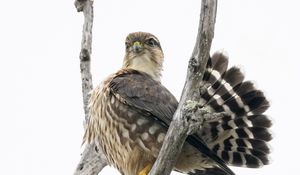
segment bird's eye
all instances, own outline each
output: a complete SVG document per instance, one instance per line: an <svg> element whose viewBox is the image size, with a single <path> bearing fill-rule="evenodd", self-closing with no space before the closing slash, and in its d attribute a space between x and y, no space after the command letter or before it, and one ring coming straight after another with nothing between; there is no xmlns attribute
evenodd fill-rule
<svg viewBox="0 0 300 175"><path fill-rule="evenodd" d="M159 44L158 43L155 39L151 38L147 40L146 43L148 45L152 47L158 46Z"/></svg>
<svg viewBox="0 0 300 175"><path fill-rule="evenodd" d="M129 42L125 42L125 46L127 50L130 46Z"/></svg>

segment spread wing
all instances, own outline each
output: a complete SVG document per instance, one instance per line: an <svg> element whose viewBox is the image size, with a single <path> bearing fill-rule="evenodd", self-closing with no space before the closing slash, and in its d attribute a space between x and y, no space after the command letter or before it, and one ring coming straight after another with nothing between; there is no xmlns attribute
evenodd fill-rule
<svg viewBox="0 0 300 175"><path fill-rule="evenodd" d="M110 87L111 91L119 100L128 105L139 110L143 113L149 113L157 120L161 122L159 123L167 128L168 127L177 108L178 103L175 97L159 82L154 80L147 74L138 71L132 70L127 70L114 78L110 83ZM223 170L229 174L234 174L226 165L226 163L221 159L211 150L205 144L200 137L194 135L189 137L188 137L187 141L196 148L202 153L216 162Z"/></svg>

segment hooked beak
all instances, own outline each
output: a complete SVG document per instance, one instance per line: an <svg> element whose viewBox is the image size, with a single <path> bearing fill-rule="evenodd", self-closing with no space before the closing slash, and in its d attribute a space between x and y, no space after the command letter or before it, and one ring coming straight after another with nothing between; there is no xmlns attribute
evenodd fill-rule
<svg viewBox="0 0 300 175"><path fill-rule="evenodd" d="M134 52L137 53L141 52L143 50L143 46L139 41L135 41L132 47Z"/></svg>

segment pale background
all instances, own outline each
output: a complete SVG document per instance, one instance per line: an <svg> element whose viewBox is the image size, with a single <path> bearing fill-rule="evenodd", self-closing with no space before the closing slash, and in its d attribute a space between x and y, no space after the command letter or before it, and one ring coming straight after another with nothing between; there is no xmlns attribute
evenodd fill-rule
<svg viewBox="0 0 300 175"><path fill-rule="evenodd" d="M80 158L84 115L82 106L81 85L79 70L79 54L83 19L82 14L78 14L73 5L73 1L59 0L44 1L38 0L2 0L0 14L0 74L1 78L0 95L0 140L0 174L19 175L63 175L72 174ZM300 127L299 104L300 72L299 68L300 16L299 8L300 2L296 0L287 0L283 1L275 0L219 0L218 15L212 51L223 49L229 53L231 65L241 65L248 79L255 81L258 87L264 91L271 102L272 106L266 113L274 119L274 125L271 129L274 133L274 139L271 143L273 150L272 157L273 163L260 169L231 168L239 175L268 175L297 174L299 166L299 131ZM159 37L165 54L165 68L163 74L163 84L179 98L184 83L187 63L192 51L195 40L199 14L200 0L150 0L96 0L94 5L95 9L92 64L92 69L94 85L98 84L104 77L120 68L124 53L124 39L128 33L136 31L148 31ZM107 167L101 174L119 174L114 170Z"/></svg>

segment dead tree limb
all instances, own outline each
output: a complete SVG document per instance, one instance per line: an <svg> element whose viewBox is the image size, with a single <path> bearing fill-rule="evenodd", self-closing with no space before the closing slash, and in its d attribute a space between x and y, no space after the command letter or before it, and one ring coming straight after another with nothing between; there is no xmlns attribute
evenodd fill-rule
<svg viewBox="0 0 300 175"><path fill-rule="evenodd" d="M150 175L166 175L170 174L177 160L177 158L186 139L188 135L193 133L201 124L201 120L202 116L196 116L194 111L197 111L194 104L198 102L200 98L199 90L201 86L200 81L203 77L207 61L208 61L212 39L214 35L214 26L216 19L217 4L217 0L202 0L201 7L201 11L198 31L196 43L191 57L189 63L185 85L183 90L179 104L169 128L165 138L164 142L157 159L155 163L150 172Z"/></svg>
<svg viewBox="0 0 300 175"><path fill-rule="evenodd" d="M85 121L88 121L89 116L88 107L89 93L93 88L91 71L90 70L90 64L92 48L92 38L93 16L93 0L75 0L75 6L78 12L83 12L84 16L84 22L83 26L81 47L80 56L80 66L82 85L83 102L84 106L85 117ZM79 163L73 175L96 175L108 164L105 157L101 149L96 146L94 142L91 144L86 146Z"/></svg>

